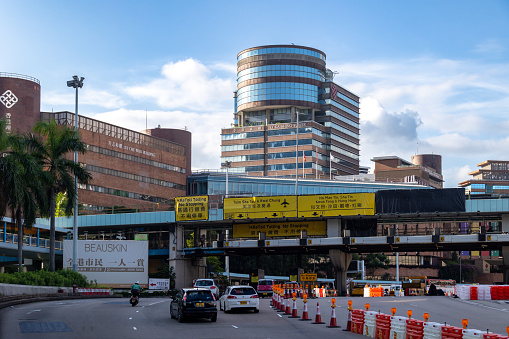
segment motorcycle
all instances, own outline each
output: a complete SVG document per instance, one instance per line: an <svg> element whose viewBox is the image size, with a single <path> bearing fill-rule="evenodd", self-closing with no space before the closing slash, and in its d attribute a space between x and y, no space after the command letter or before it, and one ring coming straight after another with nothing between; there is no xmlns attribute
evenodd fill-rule
<svg viewBox="0 0 509 339"><path fill-rule="evenodd" d="M130 303L133 306L131 307L135 307L138 303L139 301L139 297L140 296L136 295L131 294Z"/></svg>

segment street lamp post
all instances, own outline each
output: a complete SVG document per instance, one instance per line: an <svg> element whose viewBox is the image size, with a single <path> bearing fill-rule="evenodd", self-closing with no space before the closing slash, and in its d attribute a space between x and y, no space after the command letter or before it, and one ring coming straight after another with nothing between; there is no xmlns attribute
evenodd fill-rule
<svg viewBox="0 0 509 339"><path fill-rule="evenodd" d="M228 198L229 189L228 175L229 169L231 166L231 161L226 161L225 160L224 165L226 168L226 184L225 197ZM228 281L230 280L229 258L229 256L225 256L225 271ZM226 230L225 233L226 236L225 241L228 241L229 235L229 230Z"/></svg>
<svg viewBox="0 0 509 339"><path fill-rule="evenodd" d="M78 180L75 174L75 201L73 214L73 271L77 271L77 258L78 256L77 251L78 229ZM84 77L78 78L78 76L74 74L73 80L67 81L67 87L75 88L76 92L75 97L75 129L76 137L78 134L78 122L79 118L78 113L78 89L83 87ZM78 161L78 153L76 149L74 156L74 161L77 165Z"/></svg>

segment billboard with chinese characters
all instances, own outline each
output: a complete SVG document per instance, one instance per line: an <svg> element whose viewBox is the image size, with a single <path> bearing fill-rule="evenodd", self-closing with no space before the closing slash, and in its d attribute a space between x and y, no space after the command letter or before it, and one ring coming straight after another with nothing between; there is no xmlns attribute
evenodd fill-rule
<svg viewBox="0 0 509 339"><path fill-rule="evenodd" d="M208 220L208 196L191 196L189 197L179 197L175 198L176 217L176 221Z"/></svg>
<svg viewBox="0 0 509 339"><path fill-rule="evenodd" d="M233 238L253 238L258 237L258 233L262 232L266 234L266 237L295 237L300 236L301 231L306 231L309 236L326 236L326 221L306 221L304 222L294 222L272 223L235 224L233 226Z"/></svg>
<svg viewBox="0 0 509 339"><path fill-rule="evenodd" d="M298 196L298 203L299 217L329 217L355 215L374 215L375 211L375 193L353 193L351 194L310 195L302 196Z"/></svg>
<svg viewBox="0 0 509 339"><path fill-rule="evenodd" d="M224 198L224 208L223 206L224 219L246 219L269 218L297 217L297 200L296 196L263 196L261 197L231 198Z"/></svg>
<svg viewBox="0 0 509 339"><path fill-rule="evenodd" d="M139 281L140 285L146 289L148 286L148 241L116 240L78 240L78 255L77 262L78 272L86 276L88 281L97 281L97 284L111 287L124 288L130 287L135 281ZM73 263L73 240L64 240L64 268L72 269Z"/></svg>

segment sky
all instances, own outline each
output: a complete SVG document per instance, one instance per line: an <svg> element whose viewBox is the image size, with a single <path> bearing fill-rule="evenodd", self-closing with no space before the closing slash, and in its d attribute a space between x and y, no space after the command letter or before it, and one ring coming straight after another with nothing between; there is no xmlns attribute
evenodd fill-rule
<svg viewBox="0 0 509 339"><path fill-rule="evenodd" d="M313 47L326 53L328 69L338 72L334 81L360 97L360 164L374 169L373 157L394 155L409 161L413 154L441 154L445 187L457 187L458 183L472 177L467 174L485 160L509 160L509 0L397 1L393 0L279 1L154 1L110 0L106 1L0 0L0 27L2 38L0 49L0 71L33 76L41 81L41 111L74 111L74 89L65 87L74 74L85 78L84 86L79 92L79 114L137 131L155 127L187 129L192 133L192 169L220 169L220 132L233 122L233 92L236 88L236 57L239 52L250 47L275 44L292 44Z"/></svg>

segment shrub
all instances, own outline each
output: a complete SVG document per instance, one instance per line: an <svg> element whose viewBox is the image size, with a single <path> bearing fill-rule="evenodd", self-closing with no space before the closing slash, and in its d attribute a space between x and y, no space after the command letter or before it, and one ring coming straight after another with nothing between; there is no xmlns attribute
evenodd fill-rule
<svg viewBox="0 0 509 339"><path fill-rule="evenodd" d="M54 272L50 272L46 270L41 270L39 271L26 272L4 273L0 274L0 283L25 285L46 286L71 287L75 284L80 287L88 287L89 285L85 276L77 272L70 270L63 270Z"/></svg>

